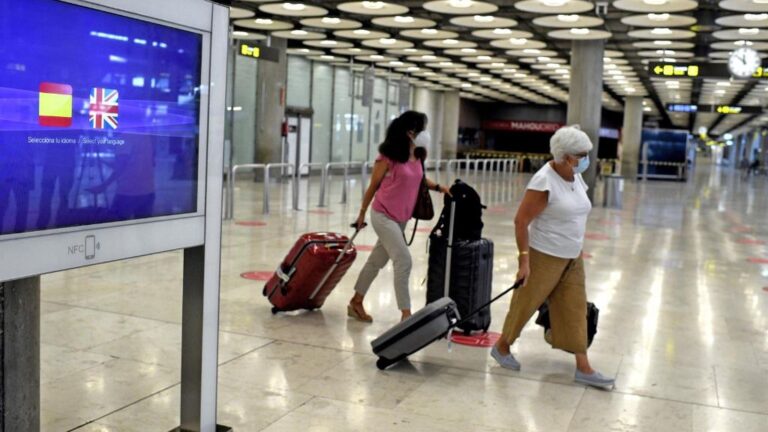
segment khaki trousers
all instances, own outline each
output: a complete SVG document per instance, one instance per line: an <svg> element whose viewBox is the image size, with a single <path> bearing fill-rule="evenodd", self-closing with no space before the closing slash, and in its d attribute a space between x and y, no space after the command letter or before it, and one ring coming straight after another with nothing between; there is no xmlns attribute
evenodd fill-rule
<svg viewBox="0 0 768 432"><path fill-rule="evenodd" d="M523 328L540 306L548 299L552 341L552 347L575 353L586 353L587 343L586 296L583 258L571 259L559 258L530 249L530 273L527 285L514 291L509 310L503 328L502 339L511 345L519 336Z"/></svg>

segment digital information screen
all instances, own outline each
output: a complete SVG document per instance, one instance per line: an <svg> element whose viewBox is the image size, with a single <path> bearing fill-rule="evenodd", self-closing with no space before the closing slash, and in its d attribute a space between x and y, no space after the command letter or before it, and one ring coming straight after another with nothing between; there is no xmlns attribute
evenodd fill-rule
<svg viewBox="0 0 768 432"><path fill-rule="evenodd" d="M201 34L53 0L2 1L0 5L0 235L192 213L198 212L199 95L202 41Z"/></svg>

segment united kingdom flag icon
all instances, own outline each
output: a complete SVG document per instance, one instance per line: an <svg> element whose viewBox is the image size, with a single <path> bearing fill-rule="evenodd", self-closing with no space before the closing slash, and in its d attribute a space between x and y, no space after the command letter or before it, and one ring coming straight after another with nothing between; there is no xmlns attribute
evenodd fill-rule
<svg viewBox="0 0 768 432"><path fill-rule="evenodd" d="M100 88L92 88L90 95L89 120L93 129L104 129L106 125L113 129L117 129L118 125L118 91L114 89Z"/></svg>

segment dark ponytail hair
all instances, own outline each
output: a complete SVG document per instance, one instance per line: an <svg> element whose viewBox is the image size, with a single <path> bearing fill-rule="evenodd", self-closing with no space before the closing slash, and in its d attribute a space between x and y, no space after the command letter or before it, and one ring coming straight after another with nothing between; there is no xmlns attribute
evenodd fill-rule
<svg viewBox="0 0 768 432"><path fill-rule="evenodd" d="M406 111L391 122L387 129L385 140L379 147L379 152L384 156L396 162L403 163L407 162L410 157L410 147L412 140L408 135L408 131L417 134L421 132L426 128L427 122L427 116L423 113L415 111Z"/></svg>

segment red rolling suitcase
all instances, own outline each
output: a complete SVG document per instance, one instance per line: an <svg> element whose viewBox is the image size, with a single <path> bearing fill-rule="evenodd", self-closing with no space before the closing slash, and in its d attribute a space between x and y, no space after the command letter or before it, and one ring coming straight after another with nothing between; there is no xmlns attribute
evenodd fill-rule
<svg viewBox="0 0 768 432"><path fill-rule="evenodd" d="M324 232L308 233L301 236L280 265L270 280L266 283L263 293L273 305L272 313L302 309L314 310L321 307L325 300L347 271L357 257L353 241L359 231L357 229L351 238L337 233Z"/></svg>

